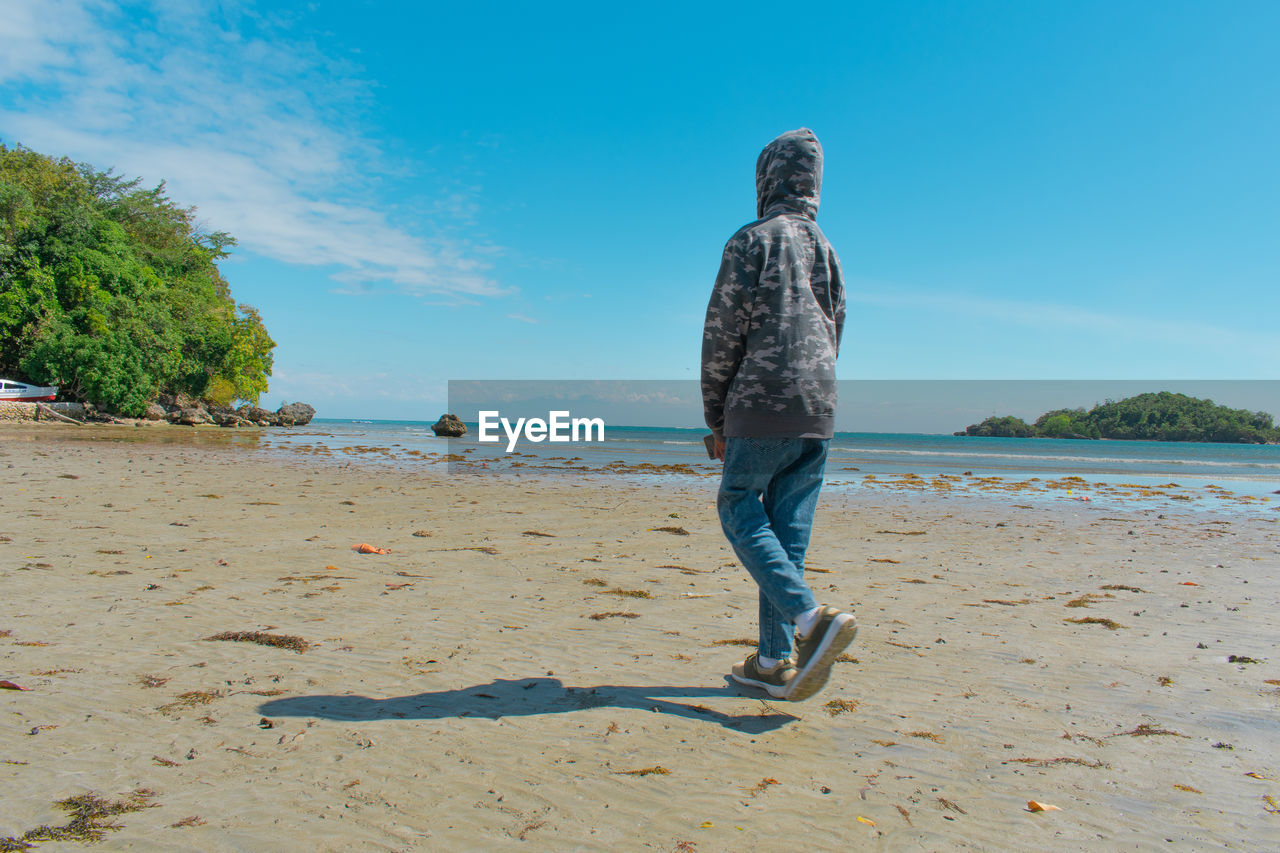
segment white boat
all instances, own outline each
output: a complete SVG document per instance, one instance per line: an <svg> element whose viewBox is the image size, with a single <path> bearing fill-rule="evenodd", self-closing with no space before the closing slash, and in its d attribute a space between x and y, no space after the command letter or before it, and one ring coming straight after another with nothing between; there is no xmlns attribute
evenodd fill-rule
<svg viewBox="0 0 1280 853"><path fill-rule="evenodd" d="M46 387L31 385L7 379L0 379L0 402L50 402L56 399L58 388L54 386Z"/></svg>

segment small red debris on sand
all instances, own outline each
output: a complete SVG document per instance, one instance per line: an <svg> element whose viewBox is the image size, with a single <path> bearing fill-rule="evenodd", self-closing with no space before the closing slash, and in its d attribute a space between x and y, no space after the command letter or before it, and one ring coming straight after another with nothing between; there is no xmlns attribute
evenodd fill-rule
<svg viewBox="0 0 1280 853"><path fill-rule="evenodd" d="M360 543L351 547L360 554L377 554L384 555L392 553L390 549L381 548L365 543Z"/></svg>

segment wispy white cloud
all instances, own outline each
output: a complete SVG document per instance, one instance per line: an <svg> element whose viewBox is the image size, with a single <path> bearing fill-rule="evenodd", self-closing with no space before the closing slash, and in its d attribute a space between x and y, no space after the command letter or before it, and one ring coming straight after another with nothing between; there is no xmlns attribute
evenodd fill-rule
<svg viewBox="0 0 1280 853"><path fill-rule="evenodd" d="M506 315L509 319L511 319L530 324L537 324L540 322L536 319L520 313L510 313Z"/></svg>
<svg viewBox="0 0 1280 853"><path fill-rule="evenodd" d="M311 369L296 370L285 368L274 371L270 396L271 404L275 405L276 401L305 400L317 407L323 417L334 411L359 412L362 404L374 401L386 401L408 404L441 404L449 398L447 381L427 377L410 371L393 373L387 372L318 371Z"/></svg>
<svg viewBox="0 0 1280 853"><path fill-rule="evenodd" d="M196 205L206 228L231 232L247 250L288 263L339 268L339 279L364 286L391 286L412 294L461 299L499 295L505 291L489 276L488 247L475 247L453 234L415 233L388 218L373 195L369 167L380 157L374 143L360 133L356 120L369 88L358 71L321 53L313 44L288 36L284 27L233 2L155 0L121 5L95 0L0 0L0 138L50 154L65 155L155 183L164 178L175 200ZM456 222L458 211L476 212L470 191L450 187L436 204Z"/></svg>
<svg viewBox="0 0 1280 853"><path fill-rule="evenodd" d="M1002 322L1032 330L1042 330L1045 334L1067 332L1086 333L1120 339L1175 346L1182 350L1206 341L1230 341L1234 352L1272 358L1280 349L1280 335L1252 333L1194 321L1167 320L1148 314L1139 315L1097 311L1064 304L981 297L969 294L943 293L922 289L864 281L851 288L848 297L849 302L873 306L914 311L927 311L944 315Z"/></svg>
<svg viewBox="0 0 1280 853"><path fill-rule="evenodd" d="M0 87L19 79L46 78L53 73L69 68L75 61L65 48L69 43L87 47L80 35L93 26L90 4L63 0L49 0L45 2L30 2L26 0L0 0L0 17L5 23L0 29Z"/></svg>

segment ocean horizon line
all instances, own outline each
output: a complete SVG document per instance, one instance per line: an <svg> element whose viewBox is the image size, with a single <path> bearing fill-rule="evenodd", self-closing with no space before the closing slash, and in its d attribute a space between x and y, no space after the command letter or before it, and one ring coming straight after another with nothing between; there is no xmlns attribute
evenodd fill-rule
<svg viewBox="0 0 1280 853"><path fill-rule="evenodd" d="M1107 443L1122 444L1203 445L1219 447L1224 446L1278 446L1270 443L1181 441L1145 438L1137 439L1100 437L1096 438L1065 436L1029 436L1023 437L967 435L963 431L933 432L914 430L885 431L881 430L844 430L836 429L833 438L867 436L891 437L964 438L998 441L1011 440L1018 442L1071 442L1087 444ZM422 426L429 430L438 420L320 417L314 417L311 422L317 424L346 424ZM606 430L621 430L643 432L675 431L701 435L711 433L707 427L605 424ZM462 420L465 425L473 429L478 428L478 421Z"/></svg>
<svg viewBox="0 0 1280 853"><path fill-rule="evenodd" d="M338 423L384 425L425 425L429 427L436 423L438 419L431 420L370 418L315 417L311 422L333 424ZM663 431L683 431L693 433L710 433L706 426L669 426L614 424L605 423L605 427L610 430ZM930 436L939 437L955 435L949 432L851 430L835 430L836 435ZM462 420L469 427L478 427L478 421Z"/></svg>

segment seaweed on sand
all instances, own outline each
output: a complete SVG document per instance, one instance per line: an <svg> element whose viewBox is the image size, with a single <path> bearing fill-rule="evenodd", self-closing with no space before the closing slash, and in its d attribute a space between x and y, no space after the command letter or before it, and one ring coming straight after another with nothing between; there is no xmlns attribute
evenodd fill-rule
<svg viewBox="0 0 1280 853"><path fill-rule="evenodd" d="M250 642L262 645L290 649L300 653L304 652L311 646L308 642L296 635L279 635L256 631L241 631L239 632L224 632L204 639L211 641L221 641Z"/></svg>
<svg viewBox="0 0 1280 853"><path fill-rule="evenodd" d="M1111 630L1115 630L1126 627L1110 619L1095 617L1087 617L1078 619L1067 619L1063 621L1078 624L1099 624Z"/></svg>
<svg viewBox="0 0 1280 853"><path fill-rule="evenodd" d="M192 826L199 826L208 823L204 819L197 815L193 815L169 825L171 829L182 828Z"/></svg>
<svg viewBox="0 0 1280 853"><path fill-rule="evenodd" d="M1047 767L1061 765L1076 765L1096 769L1110 769L1110 765L1100 761L1095 761L1074 757L1058 757L1051 759L1021 758L1011 759L1008 763L1020 763L1038 767Z"/></svg>
<svg viewBox="0 0 1280 853"><path fill-rule="evenodd" d="M678 570L683 574L697 574L712 573L716 570L706 570L694 569L686 566L675 564L666 564L664 565L656 566L657 569L671 569Z"/></svg>
<svg viewBox="0 0 1280 853"><path fill-rule="evenodd" d="M20 838L12 837L0 838L0 851L20 851L29 849L37 843L48 841L76 841L90 843L102 840L108 830L117 831L123 827L109 819L118 815L137 811L159 805L150 801L156 794L148 789L138 788L125 798L114 802L101 797L91 791L59 801L55 804L71 818L65 825L53 827L44 825L28 831Z"/></svg>
<svg viewBox="0 0 1280 853"><path fill-rule="evenodd" d="M830 716L836 716L842 713L850 712L855 710L859 707L859 703L855 700L843 699L834 699L825 703L823 707L826 709Z"/></svg>
<svg viewBox="0 0 1280 853"><path fill-rule="evenodd" d="M1131 730L1116 733L1106 736L1110 737L1130 736L1134 737L1157 736L1162 736L1189 737L1175 731L1144 723Z"/></svg>
<svg viewBox="0 0 1280 853"><path fill-rule="evenodd" d="M602 593L621 597L625 597L645 599L653 599L654 595L646 590L635 590L625 589L619 588L608 589L602 590Z"/></svg>
<svg viewBox="0 0 1280 853"><path fill-rule="evenodd" d="M617 775L631 775L635 776L662 775L670 775L671 771L660 765L653 765L655 766L625 771L619 771Z"/></svg>
<svg viewBox="0 0 1280 853"><path fill-rule="evenodd" d="M920 731L915 731L905 732L908 736L931 740L937 743L943 743L944 741L942 736L932 732L931 731Z"/></svg>
<svg viewBox="0 0 1280 853"><path fill-rule="evenodd" d="M189 691L178 695L174 701L161 706L157 710L166 715L180 709L193 707L208 704L219 698L223 698L223 694L219 691Z"/></svg>

